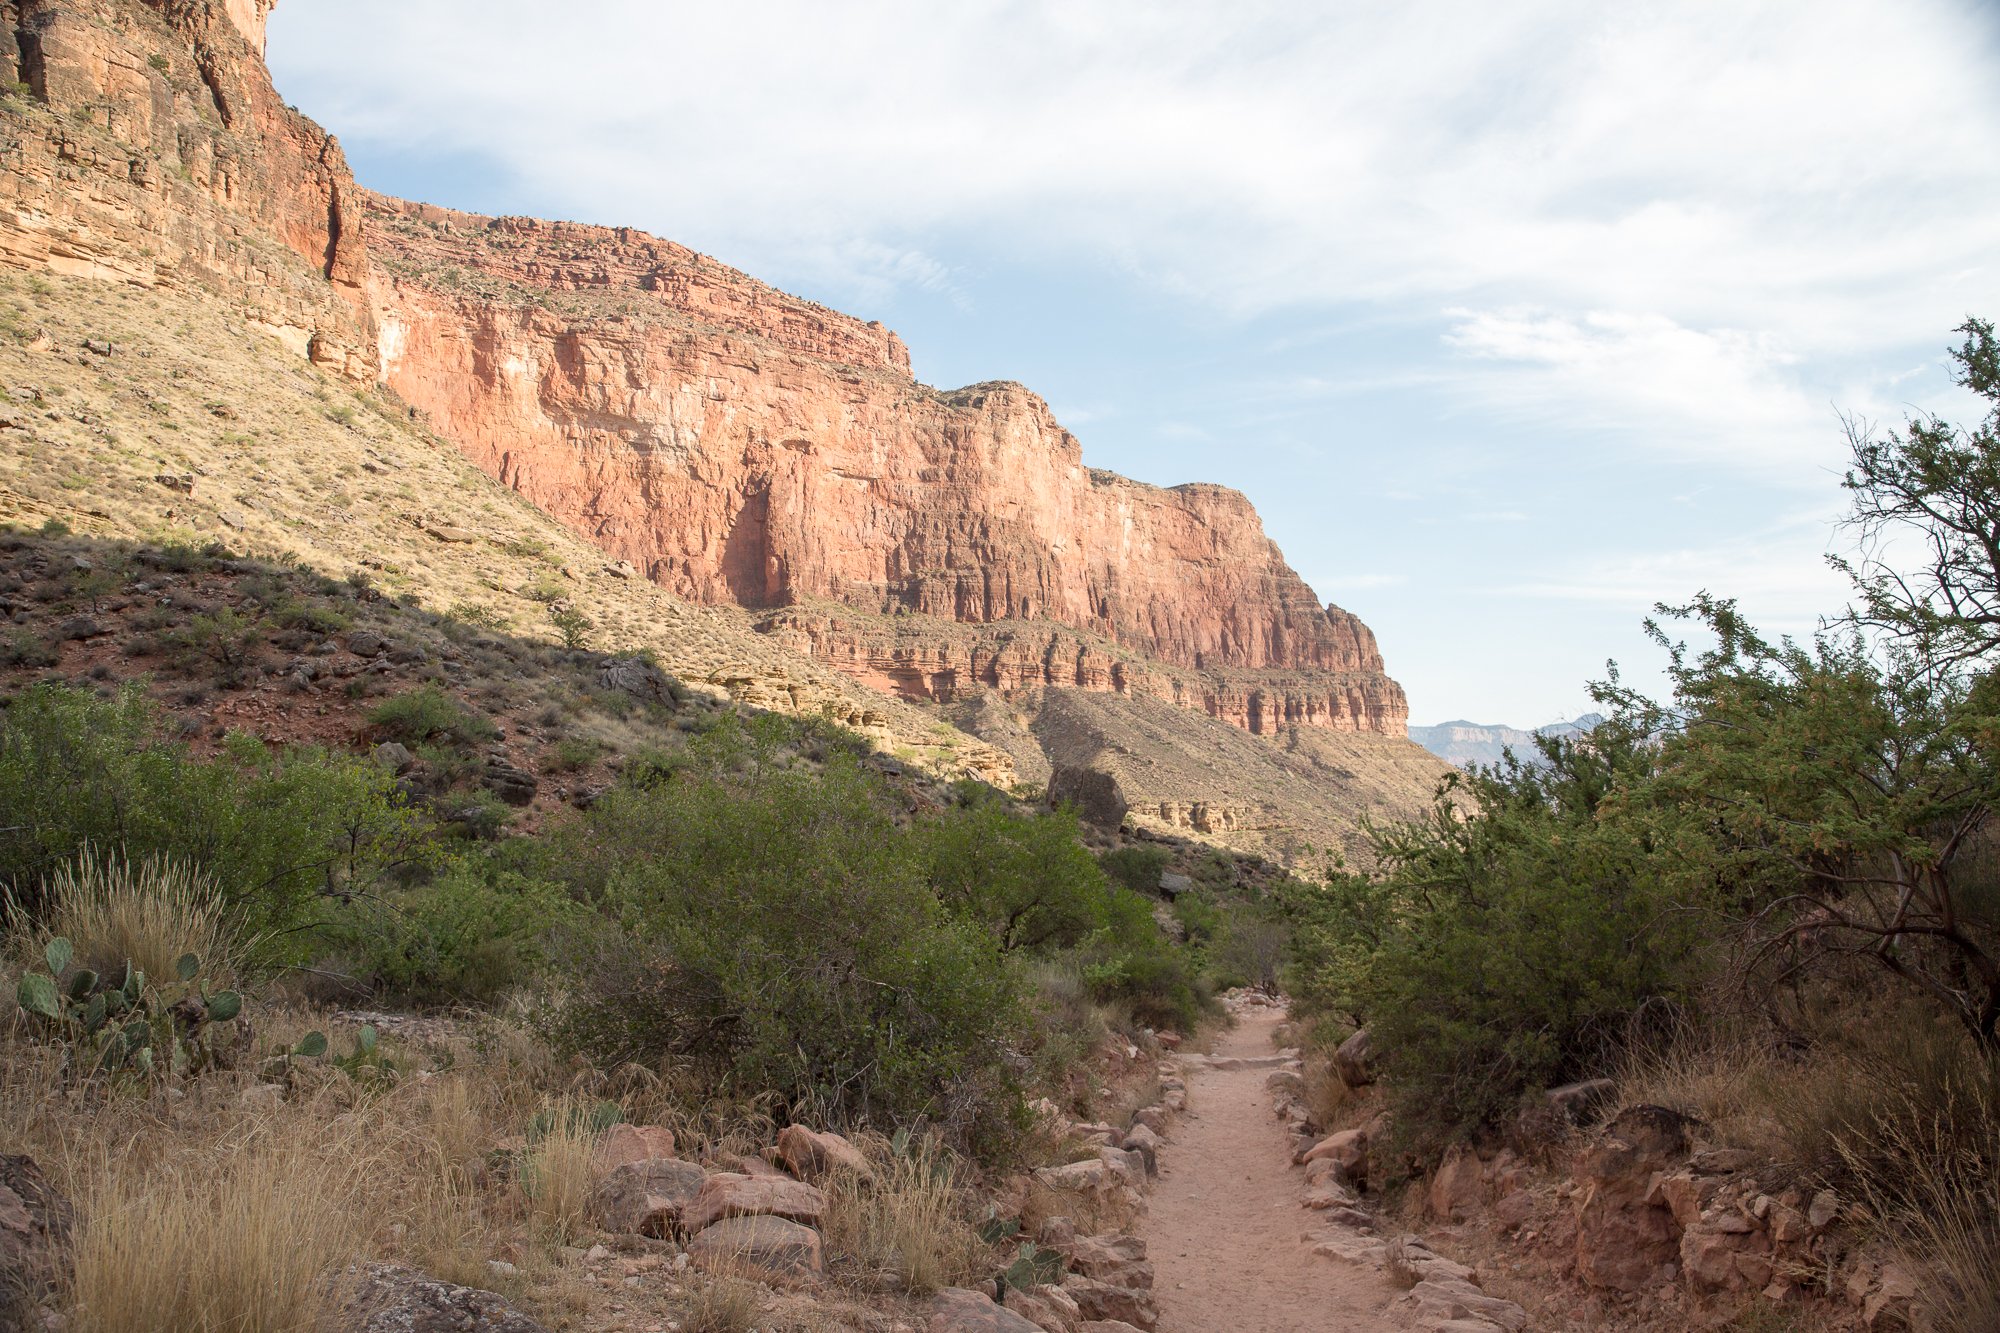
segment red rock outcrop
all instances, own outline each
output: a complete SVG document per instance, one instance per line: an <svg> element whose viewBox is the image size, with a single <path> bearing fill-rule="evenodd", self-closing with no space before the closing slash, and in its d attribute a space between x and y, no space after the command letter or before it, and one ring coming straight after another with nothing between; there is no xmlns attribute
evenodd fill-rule
<svg viewBox="0 0 2000 1333"><path fill-rule="evenodd" d="M33 95L0 98L0 264L181 291L204 290L228 301L246 320L337 373L372 383L376 361L365 295L369 260L356 216L352 177L336 140L278 98L263 61L264 19L274 0L5 0L0 5L0 83L28 86Z"/></svg>
<svg viewBox="0 0 2000 1333"><path fill-rule="evenodd" d="M1015 383L984 384L946 393L913 382L904 346L887 330L781 294L676 245L629 230L479 217L369 196L383 379L490 472L663 586L698 602L801 609L768 627L856 677L907 696L948 698L975 685L1051 684L1165 697L1261 734L1298 724L1402 735L1408 708L1365 625L1337 607L1322 607L1268 538L1247 498L1219 485L1150 486L1083 465L1080 445L1038 397ZM972 642L887 632L898 614L1010 629ZM803 609L831 602L868 614L847 619ZM1060 631L1072 626L1115 651L1101 652Z"/></svg>
<svg viewBox="0 0 2000 1333"><path fill-rule="evenodd" d="M589 540L689 600L784 611L765 626L853 676L912 697L945 698L979 686L1053 685L1165 699L1263 735L1294 725L1403 735L1408 708L1364 624L1318 599L1286 564L1245 496L1217 485L1150 486L1084 466L1079 443L1022 385L995 382L942 393L912 380L908 350L891 331L775 290L684 247L630 229L468 215L357 190L337 141L279 99L262 58L270 0L0 0L0 82L33 90L0 99L0 264L213 295L297 353L360 383L382 379L475 461ZM913 639L905 624L978 627Z"/></svg>

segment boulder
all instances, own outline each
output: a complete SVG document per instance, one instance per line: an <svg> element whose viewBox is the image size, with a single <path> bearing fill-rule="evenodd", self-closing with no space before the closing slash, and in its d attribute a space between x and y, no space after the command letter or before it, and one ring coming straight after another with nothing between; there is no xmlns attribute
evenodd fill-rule
<svg viewBox="0 0 2000 1333"><path fill-rule="evenodd" d="M1121 825L1129 809L1129 803L1115 774L1096 768L1058 766L1054 769L1046 786L1047 799L1052 803L1067 802L1074 806L1078 814L1090 823L1114 829Z"/></svg>
<svg viewBox="0 0 2000 1333"><path fill-rule="evenodd" d="M1143 1333L1138 1328L1122 1321L1107 1320L1105 1321L1084 1321L1078 1327L1078 1333Z"/></svg>
<svg viewBox="0 0 2000 1333"><path fill-rule="evenodd" d="M1480 1320L1513 1333L1519 1333L1528 1323L1528 1313L1518 1304L1488 1295L1472 1284L1461 1280L1427 1278L1415 1285L1392 1307L1409 1315L1413 1321L1437 1321L1419 1324L1424 1327L1436 1327L1439 1322L1458 1320Z"/></svg>
<svg viewBox="0 0 2000 1333"><path fill-rule="evenodd" d="M1267 1076L1264 1086L1275 1094L1303 1099L1307 1094L1307 1089L1304 1079L1295 1071L1280 1068Z"/></svg>
<svg viewBox="0 0 2000 1333"><path fill-rule="evenodd" d="M1160 1137L1150 1126L1140 1123L1134 1125L1124 1136L1122 1147L1129 1154L1137 1154L1143 1161L1147 1175L1157 1175L1157 1151L1162 1142Z"/></svg>
<svg viewBox="0 0 2000 1333"><path fill-rule="evenodd" d="M928 1325L929 1333L1036 1333L1041 1327L1018 1312L996 1304L983 1293L963 1288L944 1288L934 1300Z"/></svg>
<svg viewBox="0 0 2000 1333"><path fill-rule="evenodd" d="M791 1173L767 1160L764 1156L753 1154L745 1154L737 1157L739 1173L754 1177L787 1180L797 1179Z"/></svg>
<svg viewBox="0 0 2000 1333"><path fill-rule="evenodd" d="M396 742L384 742L375 746L370 752L370 758L379 765L398 775L408 772L415 764L415 758L407 748Z"/></svg>
<svg viewBox="0 0 2000 1333"><path fill-rule="evenodd" d="M1676 1249L1687 1284L1698 1293L1757 1290L1769 1283L1775 1269L1770 1259L1771 1245L1768 1235L1755 1227L1739 1228L1731 1224L1726 1230L1720 1223L1733 1221L1732 1215L1707 1216L1682 1232Z"/></svg>
<svg viewBox="0 0 2000 1333"><path fill-rule="evenodd" d="M792 1284L815 1281L825 1273L821 1237L816 1230L775 1216L742 1216L712 1224L690 1240L687 1251L693 1263L708 1273L735 1275L776 1284Z"/></svg>
<svg viewBox="0 0 2000 1333"><path fill-rule="evenodd" d="M1494 1206L1495 1215L1508 1229L1519 1228L1533 1217L1535 1209L1535 1198L1527 1189L1517 1189L1502 1197Z"/></svg>
<svg viewBox="0 0 2000 1333"><path fill-rule="evenodd" d="M848 1140L837 1134L813 1131L798 1125L791 1125L782 1130L777 1141L778 1155L794 1174L807 1181L823 1183L836 1173L847 1171L869 1186L875 1184L875 1175L864 1154Z"/></svg>
<svg viewBox="0 0 2000 1333"><path fill-rule="evenodd" d="M8 1322L12 1294L38 1302L62 1277L61 1257L76 1222L71 1204L48 1185L33 1158L23 1155L0 1156L0 1328Z"/></svg>
<svg viewBox="0 0 2000 1333"><path fill-rule="evenodd" d="M380 653L390 646L389 641L380 635L369 631L357 631L350 634L347 641L348 652L361 657L372 657Z"/></svg>
<svg viewBox="0 0 2000 1333"><path fill-rule="evenodd" d="M1485 1201L1481 1165L1477 1157L1462 1144L1453 1144L1446 1152L1428 1187L1425 1202L1428 1217L1445 1222L1459 1220L1477 1210Z"/></svg>
<svg viewBox="0 0 2000 1333"><path fill-rule="evenodd" d="M598 1136L592 1151L592 1173L594 1179L601 1180L613 1170L624 1165L673 1158L676 1145L673 1131L661 1126L636 1126L622 1123L613 1126Z"/></svg>
<svg viewBox="0 0 2000 1333"><path fill-rule="evenodd" d="M1081 1320L1081 1313L1075 1301L1057 1285L1040 1284L1028 1290L1003 1286L1001 1294L1006 1308L1024 1318L1046 1333L1077 1333Z"/></svg>
<svg viewBox="0 0 2000 1333"><path fill-rule="evenodd" d="M722 1173L707 1177L694 1199L682 1208L681 1225L686 1232L693 1235L725 1219L750 1216L772 1216L807 1225L816 1224L826 1209L826 1195L811 1185L785 1177L756 1177L735 1173Z"/></svg>
<svg viewBox="0 0 2000 1333"><path fill-rule="evenodd" d="M101 636L107 632L97 619L87 616L78 616L64 622L58 630L56 637L59 642L66 642L76 640L86 640Z"/></svg>
<svg viewBox="0 0 2000 1333"><path fill-rule="evenodd" d="M699 1165L673 1159L655 1159L618 1166L609 1171L593 1192L589 1210L593 1219L607 1232L664 1237L670 1228L680 1223L684 1208L700 1194L707 1177Z"/></svg>
<svg viewBox="0 0 2000 1333"><path fill-rule="evenodd" d="M1076 1192L1101 1190L1117 1182L1110 1169L1101 1159L1095 1158L1058 1167L1042 1168L1034 1173L1036 1179L1052 1190Z"/></svg>
<svg viewBox="0 0 2000 1333"><path fill-rule="evenodd" d="M1072 1267L1089 1278L1108 1285L1149 1290L1154 1284L1154 1268L1146 1259L1145 1241L1133 1236L1108 1234L1077 1239L1064 1249Z"/></svg>
<svg viewBox="0 0 2000 1333"><path fill-rule="evenodd" d="M1373 1082L1373 1071L1376 1055L1369 1032L1366 1028L1362 1028L1345 1040L1336 1050L1333 1060L1336 1073L1349 1087L1358 1088Z"/></svg>
<svg viewBox="0 0 2000 1333"><path fill-rule="evenodd" d="M346 1292L338 1327L353 1333L547 1333L545 1326L516 1309L496 1293L446 1283L397 1264L374 1263L347 1270L355 1280Z"/></svg>
<svg viewBox="0 0 2000 1333"><path fill-rule="evenodd" d="M539 781L533 774L498 760L490 760L481 781L483 786L495 793L506 805L523 806L531 803L539 787Z"/></svg>
<svg viewBox="0 0 2000 1333"><path fill-rule="evenodd" d="M598 684L601 690L621 693L642 702L670 705L675 703L672 679L657 667L641 658L612 660L601 667L598 674Z"/></svg>
<svg viewBox="0 0 2000 1333"><path fill-rule="evenodd" d="M1063 1281L1063 1289L1076 1302L1085 1321L1122 1321L1149 1333L1156 1328L1158 1321L1157 1305L1150 1290L1115 1286L1072 1274Z"/></svg>
<svg viewBox="0 0 2000 1333"><path fill-rule="evenodd" d="M1682 1259L1681 1231L1664 1190L1655 1190L1656 1178L1686 1154L1685 1117L1662 1107L1641 1105L1625 1108L1578 1161L1576 1175L1589 1189L1578 1213L1577 1272L1590 1285L1634 1293L1657 1283L1669 1266Z"/></svg>
<svg viewBox="0 0 2000 1333"><path fill-rule="evenodd" d="M1143 1156L1136 1152L1127 1152L1121 1149L1107 1146L1098 1148L1098 1156L1119 1183L1136 1189L1144 1185L1147 1173Z"/></svg>
<svg viewBox="0 0 2000 1333"><path fill-rule="evenodd" d="M471 543L478 540L478 534L472 530L452 525L437 525L426 528L427 533L437 540L446 543Z"/></svg>
<svg viewBox="0 0 2000 1333"><path fill-rule="evenodd" d="M1369 1130L1362 1128L1341 1131L1331 1135L1305 1150L1297 1159L1298 1163L1308 1165L1320 1160L1331 1160L1342 1168L1350 1182L1357 1185L1366 1185Z"/></svg>

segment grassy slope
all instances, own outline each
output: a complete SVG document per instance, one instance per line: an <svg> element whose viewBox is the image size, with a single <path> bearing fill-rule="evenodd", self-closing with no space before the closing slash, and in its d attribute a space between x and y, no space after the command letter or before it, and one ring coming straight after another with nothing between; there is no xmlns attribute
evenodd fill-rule
<svg viewBox="0 0 2000 1333"><path fill-rule="evenodd" d="M519 634L555 639L547 608L522 591L547 584L595 623L590 644L602 649L652 649L663 669L745 704L815 713L830 705L841 720L950 774L970 767L994 781L1008 777L1006 759L965 735L939 733L937 718L866 690L755 633L742 612L686 604L644 580L617 577L598 551L483 474L396 405L328 377L200 296L134 290L49 275L0 280L0 322L11 323L17 336L0 342L0 385L18 414L19 429L0 429L0 520L30 529L57 517L82 536L152 542L222 542L239 552L304 562L336 577L362 571L387 595ZM192 496L158 483L162 474L194 477ZM107 358L84 350L85 339L109 340L119 349ZM464 528L475 540L446 542L431 531Z"/></svg>

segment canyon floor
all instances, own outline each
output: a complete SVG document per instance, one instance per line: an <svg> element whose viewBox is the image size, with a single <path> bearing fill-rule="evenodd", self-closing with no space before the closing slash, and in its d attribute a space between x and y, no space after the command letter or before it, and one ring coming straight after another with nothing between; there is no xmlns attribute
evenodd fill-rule
<svg viewBox="0 0 2000 1333"><path fill-rule="evenodd" d="M1314 1256L1305 1236L1310 1216L1298 1207L1299 1177L1283 1127L1271 1114L1266 1066L1228 1071L1199 1070L1189 1076L1190 1112L1176 1124L1146 1219L1139 1230L1155 1263L1161 1333L1396 1333L1408 1327L1383 1311L1402 1292L1385 1274ZM1283 1010L1272 1008L1246 1015L1220 1038L1213 1055L1246 1058L1272 1055L1272 1030L1285 1019Z"/></svg>

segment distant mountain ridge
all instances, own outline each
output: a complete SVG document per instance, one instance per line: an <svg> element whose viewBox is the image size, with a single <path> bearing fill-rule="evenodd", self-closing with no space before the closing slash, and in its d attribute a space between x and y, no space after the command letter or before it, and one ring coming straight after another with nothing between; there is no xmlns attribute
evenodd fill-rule
<svg viewBox="0 0 2000 1333"><path fill-rule="evenodd" d="M1531 731L1500 725L1484 725L1461 719L1430 726L1410 725L1409 738L1436 755L1460 767L1499 762L1505 749L1512 749L1517 758L1527 759L1535 755L1534 738L1538 735L1563 735L1589 731L1604 720L1601 714L1589 713L1567 722L1552 723Z"/></svg>

